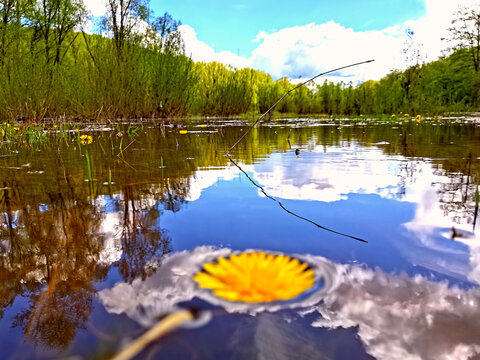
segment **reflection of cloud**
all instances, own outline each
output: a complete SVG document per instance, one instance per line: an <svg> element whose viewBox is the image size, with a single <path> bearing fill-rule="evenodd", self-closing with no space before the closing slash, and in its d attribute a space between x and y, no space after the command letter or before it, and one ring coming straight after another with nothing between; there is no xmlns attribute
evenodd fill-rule
<svg viewBox="0 0 480 360"><path fill-rule="evenodd" d="M298 256L313 266L319 275L325 278L325 286L317 293L288 305L303 314L318 312L321 316L312 325L318 327L336 328L341 327L358 327L358 334L365 345L367 352L380 359L451 359L466 358L480 353L480 289L466 290L431 281L419 276L411 278L406 275L391 275L378 270L373 271L357 265L352 266L336 264L318 256ZM199 297L212 303L223 306L229 312L248 312L255 314L262 310L275 311L283 306L260 306L222 301L195 287L192 276L204 262L231 253L228 249L215 250L209 247L200 247L190 252L186 251L169 256L153 276L142 282L139 278L131 284L119 283L112 288L100 291L99 297L109 312L125 314L145 325L150 325L160 315L172 311L177 303Z"/></svg>
<svg viewBox="0 0 480 360"><path fill-rule="evenodd" d="M471 232L472 226L465 222L459 224L459 217L454 218L440 208L441 195L434 190L428 182L422 187L417 185L416 191L420 198L417 202L417 207L414 219L403 226L414 235L415 243L410 246L403 244L398 245L411 262L429 269L455 277L465 278L480 284L480 238L475 234ZM449 239L451 232L450 228L453 224L461 236L453 240ZM429 177L425 172L427 182Z"/></svg>
<svg viewBox="0 0 480 360"><path fill-rule="evenodd" d="M373 271L352 265L345 273L342 283L335 292L327 295L320 306L310 309L309 312L318 311L321 316L312 326L335 328L340 327L358 326L360 336L370 354L380 359L463 359L480 353L480 310L479 306L480 294L478 289L467 291L441 283L431 282L420 276L410 278L405 275L396 276L385 274L379 270Z"/></svg>
<svg viewBox="0 0 480 360"><path fill-rule="evenodd" d="M145 326L150 325L155 321L157 317L172 311L177 303L192 299L195 295L196 290L191 276L198 271L203 263L213 257L227 255L229 250L219 250L215 251L207 247L201 247L191 253L186 251L174 254L165 259L155 273L143 281L139 278L134 280L131 284L123 283L116 284L113 288L100 291L98 296L108 311L117 314L125 313L132 318Z"/></svg>
<svg viewBox="0 0 480 360"><path fill-rule="evenodd" d="M207 189L216 183L219 179L228 180L232 180L240 171L235 167L230 165L223 168L203 170L199 170L195 172L190 181L189 188L188 196L185 197L185 200L190 201L194 201L199 199L203 190ZM251 166L241 166L247 168L251 168Z"/></svg>
<svg viewBox="0 0 480 360"><path fill-rule="evenodd" d="M319 272L323 274L322 278L321 289L313 294L307 292L299 302L275 302L268 306L264 304L251 304L236 302L230 302L216 297L206 290L199 290L193 280L194 274L202 269L203 264L221 256L225 257L231 254L231 250L225 249L216 250L208 246L197 247L193 252L185 251L176 253L164 259L156 272L144 281L137 279L130 284L124 283L118 283L113 288L100 291L98 295L108 311L118 314L124 313L144 325L151 325L157 317L172 311L177 303L190 300L194 297L199 297L211 303L223 306L228 312L246 312L254 314L263 311L275 311L285 308L310 306L317 303L323 294L337 287L337 268L324 258L318 257L314 263L308 262Z"/></svg>
<svg viewBox="0 0 480 360"><path fill-rule="evenodd" d="M380 148L366 147L354 143L349 147L338 147L332 146L328 148L328 152L324 152L324 146L316 146L308 153L301 154L299 158L290 154L274 153L263 161L254 165L254 177L265 189L269 195L279 198L297 200L313 200L329 202L345 199L349 193L360 193L379 194L386 197L393 196L392 192L398 192L398 169L401 162L385 156Z"/></svg>

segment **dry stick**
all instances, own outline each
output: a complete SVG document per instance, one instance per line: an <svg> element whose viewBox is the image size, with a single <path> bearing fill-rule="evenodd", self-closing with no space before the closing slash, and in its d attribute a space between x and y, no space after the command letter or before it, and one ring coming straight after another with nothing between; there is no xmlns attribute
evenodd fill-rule
<svg viewBox="0 0 480 360"><path fill-rule="evenodd" d="M233 145L227 152L224 156L229 156L230 153L235 147L251 130L256 124L268 114L271 110L275 108L276 105L284 99L287 95L295 90L320 76L347 68L367 63L373 62L375 60L373 59L364 61L337 68L326 72L321 73L296 86L288 91L280 98L264 113L251 125L248 129Z"/></svg>
<svg viewBox="0 0 480 360"><path fill-rule="evenodd" d="M135 341L129 344L110 360L129 360L143 350L148 345L152 342L168 332L176 328L186 322L193 320L194 316L192 312L188 310L182 310L169 315L160 321L152 328Z"/></svg>
<svg viewBox="0 0 480 360"><path fill-rule="evenodd" d="M283 210L292 215L298 218L308 222L318 227L319 228L330 232L336 234L366 243L369 243L366 240L334 230L323 226L311 220L297 214L289 210L277 199L269 195L262 186L258 185L240 166L227 155L228 159L242 172L253 185L260 189L261 192L268 198L276 202Z"/></svg>

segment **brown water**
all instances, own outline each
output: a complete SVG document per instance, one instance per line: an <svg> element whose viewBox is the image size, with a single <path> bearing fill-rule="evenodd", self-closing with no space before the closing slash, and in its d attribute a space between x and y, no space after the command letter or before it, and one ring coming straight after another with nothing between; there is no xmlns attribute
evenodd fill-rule
<svg viewBox="0 0 480 360"><path fill-rule="evenodd" d="M248 127L241 120L192 123L180 128L155 124L80 127L79 133L92 135L93 143L82 146L76 133L48 128L49 140L27 145L4 141L0 146L0 356L6 359L56 358L107 358L166 314L180 307L204 309L212 319L169 334L146 349L139 358L194 359L303 359L420 358L424 359L463 358L480 353L480 242L474 231L476 182L480 177L480 127L460 119L386 122L331 121L290 119L263 124L251 132L231 153L231 160L223 155ZM300 256L318 269L319 285L315 294L280 306L268 304L256 307L222 301L197 288L190 278L205 260L249 248Z"/></svg>

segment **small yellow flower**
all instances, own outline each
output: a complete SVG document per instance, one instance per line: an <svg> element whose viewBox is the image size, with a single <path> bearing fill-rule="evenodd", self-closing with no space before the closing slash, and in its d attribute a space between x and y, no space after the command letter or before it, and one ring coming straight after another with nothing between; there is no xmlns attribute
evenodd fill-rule
<svg viewBox="0 0 480 360"><path fill-rule="evenodd" d="M19 127L14 127L13 129L16 131L20 130L19 129Z"/></svg>
<svg viewBox="0 0 480 360"><path fill-rule="evenodd" d="M187 134L188 131L186 130L180 130L179 133L182 134Z"/></svg>
<svg viewBox="0 0 480 360"><path fill-rule="evenodd" d="M406 117L411 116L407 113L405 113L404 116Z"/></svg>
<svg viewBox="0 0 480 360"><path fill-rule="evenodd" d="M92 136L88 135L81 135L80 137L80 141L82 145L87 145L92 143L93 141L93 140Z"/></svg>
<svg viewBox="0 0 480 360"><path fill-rule="evenodd" d="M268 254L261 252L253 252L251 253L242 253L238 255L232 255L228 258L219 257L217 261L204 264L203 271L198 272L194 277L199 287L212 290L214 295L229 301L239 301L252 303L267 302L292 299L314 286L315 274L309 265L289 256Z"/></svg>
<svg viewBox="0 0 480 360"><path fill-rule="evenodd" d="M57 125L53 125L53 129L54 127L55 129L59 126Z"/></svg>
<svg viewBox="0 0 480 360"><path fill-rule="evenodd" d="M390 116L394 117L397 115L393 114Z"/></svg>
<svg viewBox="0 0 480 360"><path fill-rule="evenodd" d="M0 131L1 136L3 137L5 134L5 132L2 128Z"/></svg>

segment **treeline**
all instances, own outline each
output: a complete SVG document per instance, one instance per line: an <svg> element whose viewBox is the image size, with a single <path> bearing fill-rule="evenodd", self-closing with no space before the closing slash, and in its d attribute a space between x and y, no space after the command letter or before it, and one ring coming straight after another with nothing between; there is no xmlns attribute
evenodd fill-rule
<svg viewBox="0 0 480 360"><path fill-rule="evenodd" d="M0 0L0 118L6 120L56 118L101 119L164 117L199 115L227 116L248 113L263 113L280 97L294 85L285 78L274 81L268 74L252 69L236 69L217 63L195 63L184 54L182 40L176 30L180 23L166 13L159 17L154 17L145 0L130 1L112 0L107 1L107 13L95 26L99 34L90 35L82 31L90 20L81 0ZM404 71L393 71L379 81L367 81L359 85L327 82L297 89L274 109L282 113L348 115L408 112L434 113L475 110L480 102L480 77L477 69L471 61L468 49L459 49L450 56L431 63L411 67Z"/></svg>

